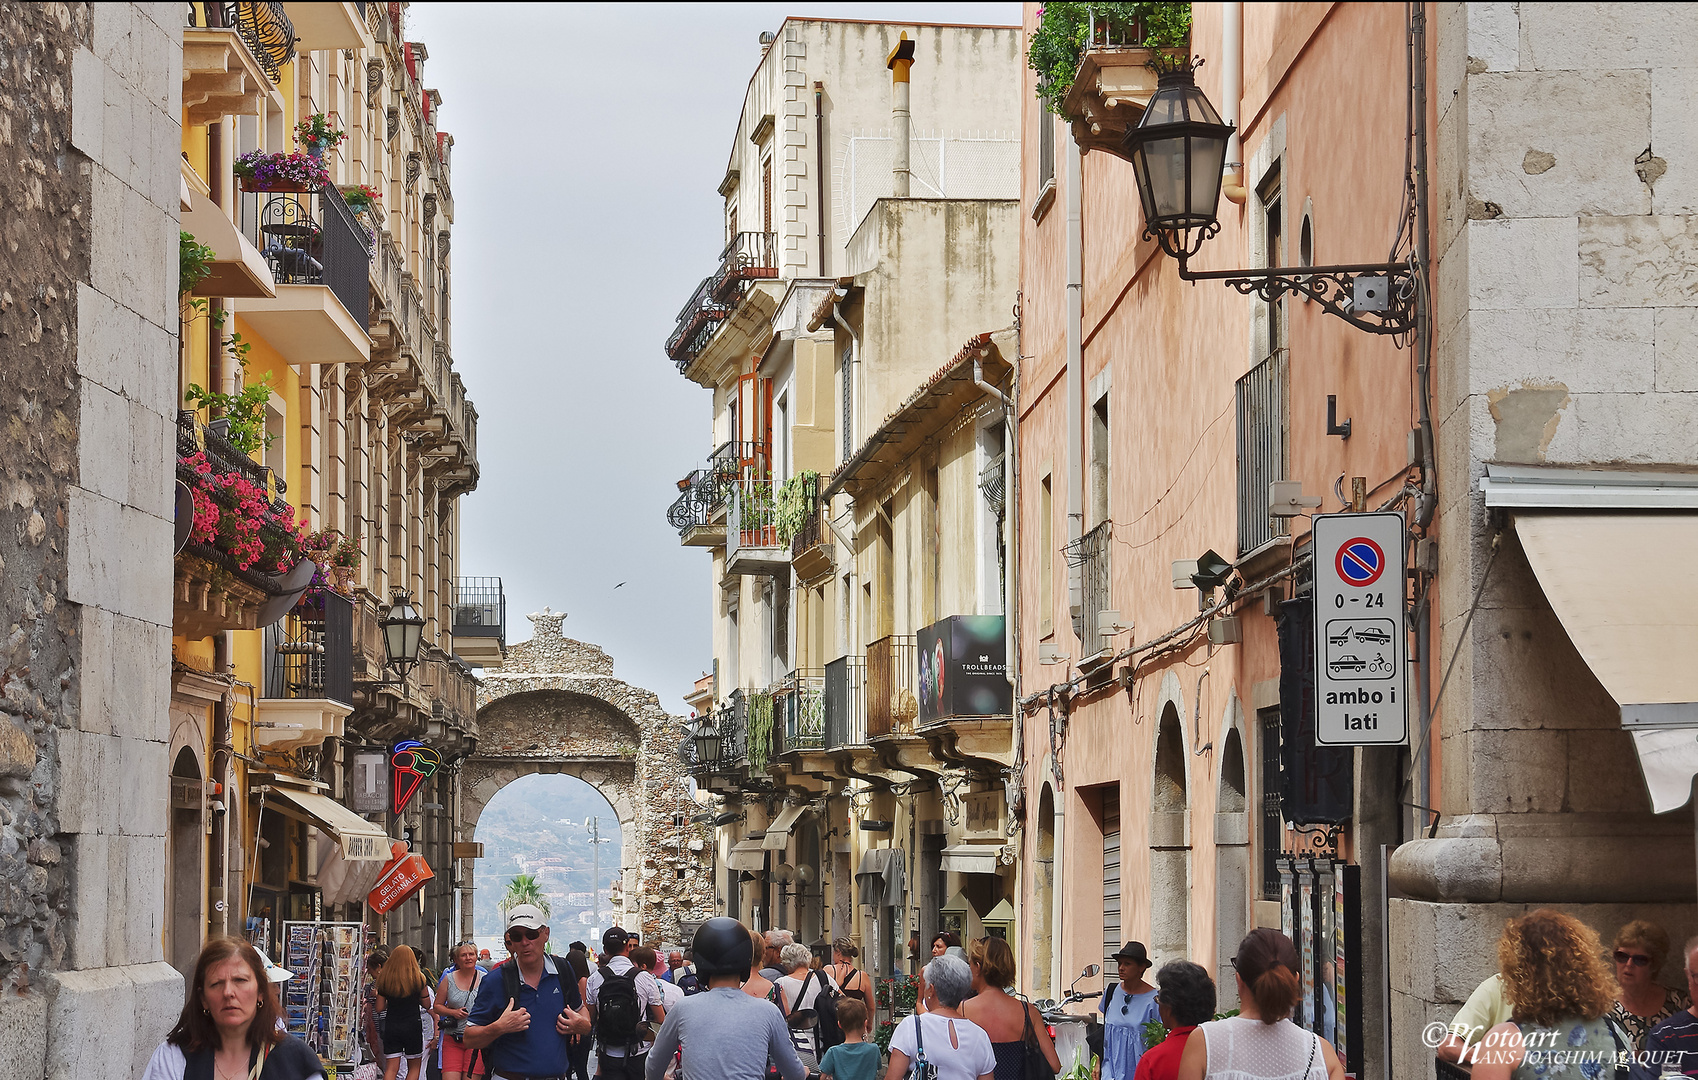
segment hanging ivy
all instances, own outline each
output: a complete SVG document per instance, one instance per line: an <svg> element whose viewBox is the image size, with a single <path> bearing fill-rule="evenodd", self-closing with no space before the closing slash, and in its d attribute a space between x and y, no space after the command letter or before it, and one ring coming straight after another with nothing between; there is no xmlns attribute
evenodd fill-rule
<svg viewBox="0 0 1698 1080"><path fill-rule="evenodd" d="M819 474L813 470L794 474L780 486L776 495L776 513L775 520L779 543L788 546L806 524L816 501L810 496L818 490L817 485Z"/></svg>
<svg viewBox="0 0 1698 1080"><path fill-rule="evenodd" d="M753 772L764 772L768 763L772 742L773 712L774 699L772 694L765 691L752 691L749 696L747 705L748 759Z"/></svg>
<svg viewBox="0 0 1698 1080"><path fill-rule="evenodd" d="M1192 4L1168 2L1125 2L1087 3L1070 0L1054 0L1039 7L1040 24L1029 40L1028 64L1038 75L1038 95L1050 112L1065 116L1062 105L1073 84L1093 31L1122 45L1165 50L1182 50L1188 48Z"/></svg>

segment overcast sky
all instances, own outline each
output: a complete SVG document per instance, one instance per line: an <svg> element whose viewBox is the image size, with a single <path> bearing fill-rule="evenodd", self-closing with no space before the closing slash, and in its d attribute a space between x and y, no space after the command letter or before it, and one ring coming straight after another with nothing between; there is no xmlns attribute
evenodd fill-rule
<svg viewBox="0 0 1698 1080"><path fill-rule="evenodd" d="M423 83L443 95L439 126L453 135L453 356L479 414L480 487L462 505L461 576L500 575L506 587L509 643L531 636L526 615L548 605L567 614L566 635L599 644L614 657L619 678L654 690L669 711L685 711L682 696L711 663L709 553L682 546L664 518L678 478L702 464L710 448L710 393L679 376L662 350L677 313L722 247L721 181L746 86L759 59L759 33L777 30L786 16L1017 25L1019 3L644 4L500 5L413 2L407 36L428 47Z"/></svg>

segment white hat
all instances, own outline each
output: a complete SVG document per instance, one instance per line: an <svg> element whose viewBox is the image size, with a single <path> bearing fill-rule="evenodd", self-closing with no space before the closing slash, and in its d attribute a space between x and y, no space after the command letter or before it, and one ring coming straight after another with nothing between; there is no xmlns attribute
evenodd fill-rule
<svg viewBox="0 0 1698 1080"><path fill-rule="evenodd" d="M280 984L288 981L294 977L294 973L275 964L264 949L256 947L265 969L267 977L270 982Z"/></svg>
<svg viewBox="0 0 1698 1080"><path fill-rule="evenodd" d="M542 912L537 906L528 904L521 904L513 907L507 911L506 927L510 929L516 927L528 929L543 929L546 925L546 919Z"/></svg>

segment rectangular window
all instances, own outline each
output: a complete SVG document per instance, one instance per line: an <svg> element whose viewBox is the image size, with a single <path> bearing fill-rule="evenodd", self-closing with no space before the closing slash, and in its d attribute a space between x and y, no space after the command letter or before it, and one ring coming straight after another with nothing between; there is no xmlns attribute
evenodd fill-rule
<svg viewBox="0 0 1698 1080"><path fill-rule="evenodd" d="M1102 834L1104 971L1114 971L1117 965L1111 956L1120 949L1122 932L1121 891L1121 842L1119 784L1108 784L1101 789L1100 818Z"/></svg>
<svg viewBox="0 0 1698 1080"><path fill-rule="evenodd" d="M772 158L768 156L762 160L762 196L763 232L770 234L772 230L773 214L773 175Z"/></svg>
<svg viewBox="0 0 1698 1080"><path fill-rule="evenodd" d="M1281 759L1280 708L1275 706L1259 710L1257 716L1259 731L1261 769L1259 780L1261 806L1260 829L1261 895L1263 899L1278 899L1281 890L1278 863L1282 845L1284 828L1280 803L1281 781Z"/></svg>
<svg viewBox="0 0 1698 1080"><path fill-rule="evenodd" d="M727 607L727 636L725 664L727 693L741 688L740 673L740 611L734 599Z"/></svg>
<svg viewBox="0 0 1698 1080"><path fill-rule="evenodd" d="M1048 636L1054 633L1053 530L1053 510L1052 477L1046 474L1041 480L1038 514L1039 549L1039 594L1040 636Z"/></svg>
<svg viewBox="0 0 1698 1080"><path fill-rule="evenodd" d="M1040 195L1045 188L1054 183L1055 175L1055 132L1056 118L1040 106L1039 115L1039 167L1038 184Z"/></svg>
<svg viewBox="0 0 1698 1080"><path fill-rule="evenodd" d="M729 244L736 236L738 231L738 203L734 200L728 200L725 209L726 228L725 233L725 243Z"/></svg>
<svg viewBox="0 0 1698 1080"><path fill-rule="evenodd" d="M1236 382L1238 476L1237 480L1238 552L1241 556L1288 532L1288 518L1270 517L1269 488L1272 482L1286 479L1288 467L1288 434L1290 426L1288 352L1282 348L1269 354Z"/></svg>
<svg viewBox="0 0 1698 1080"><path fill-rule="evenodd" d="M1109 425L1109 397L1105 394L1092 406L1091 417L1090 467L1091 523L1094 527L1109 519L1110 430Z"/></svg>
<svg viewBox="0 0 1698 1080"><path fill-rule="evenodd" d="M1284 266L1283 227L1283 203L1279 170L1277 166L1269 172L1257 192L1262 211L1262 243L1265 267ZM1287 339L1284 298L1265 304L1268 349L1270 353L1284 347Z"/></svg>
<svg viewBox="0 0 1698 1080"><path fill-rule="evenodd" d="M853 338L846 338L840 354L840 364L842 415L841 423L842 437L842 462L847 462L854 454L853 433Z"/></svg>

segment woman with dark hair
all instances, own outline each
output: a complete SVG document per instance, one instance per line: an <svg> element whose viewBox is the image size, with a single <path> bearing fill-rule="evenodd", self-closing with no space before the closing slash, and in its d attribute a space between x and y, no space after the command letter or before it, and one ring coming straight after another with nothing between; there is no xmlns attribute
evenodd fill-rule
<svg viewBox="0 0 1698 1080"><path fill-rule="evenodd" d="M1298 955L1290 940L1274 929L1258 928L1244 938L1232 959L1240 1002L1240 1015L1197 1025L1201 1038L1188 1037L1180 1061L1178 1080L1205 1080L1210 1077L1273 1078L1280 1080L1343 1080L1344 1070L1333 1047L1326 1040L1297 1026L1289 1017L1301 997Z"/></svg>
<svg viewBox="0 0 1698 1080"><path fill-rule="evenodd" d="M1500 970L1512 1008L1512 1019L1491 1029L1465 1060L1472 1063L1472 1080L1573 1080L1603 1075L1594 1063L1615 1061L1617 1054L1630 1052L1631 1042L1607 1017L1618 993L1597 933L1573 917L1544 908L1507 922L1497 948Z"/></svg>
<svg viewBox="0 0 1698 1080"><path fill-rule="evenodd" d="M997 1080L1023 1080L1029 1051L1035 1050L1042 1055L1050 1074L1060 1073L1062 1066L1041 1014L1035 1006L1011 995L1007 988L1015 984L1017 969L1014 954L1008 943L998 937L973 940L968 950L973 995L961 1005L962 1016L984 1029L991 1041Z"/></svg>
<svg viewBox="0 0 1698 1080"><path fill-rule="evenodd" d="M1156 979L1158 986L1157 1002L1162 1022L1169 1030L1166 1038L1140 1056L1133 1080L1176 1080L1184 1048L1196 1026L1211 1020L1216 1006L1216 987L1205 968L1192 962L1176 960L1165 964L1158 970Z"/></svg>
<svg viewBox="0 0 1698 1080"><path fill-rule="evenodd" d="M427 978L420 968L410 947L401 944L393 950L377 976L376 989L384 1016L381 1035L385 1051L384 1080L396 1080L404 1056L408 1060L408 1077L422 1075L425 1050L424 1012L435 1006Z"/></svg>
<svg viewBox="0 0 1698 1080"><path fill-rule="evenodd" d="M225 1076L245 1080L256 1073L263 1080L309 1080L323 1077L323 1065L302 1040L279 1031L275 996L269 992L264 963L255 949L245 941L229 936L210 939L200 952L179 1021L151 1057L142 1080L220 1080Z"/></svg>
<svg viewBox="0 0 1698 1080"><path fill-rule="evenodd" d="M854 962L860 951L848 937L838 937L832 943L833 962L828 968L833 980L842 990L844 994L858 996L866 1005L870 1016L874 1014L874 996L870 979L855 967Z"/></svg>
<svg viewBox="0 0 1698 1080"><path fill-rule="evenodd" d="M933 958L941 956L951 947L961 947L960 935L952 931L940 931L934 935L931 944L931 954Z"/></svg>

